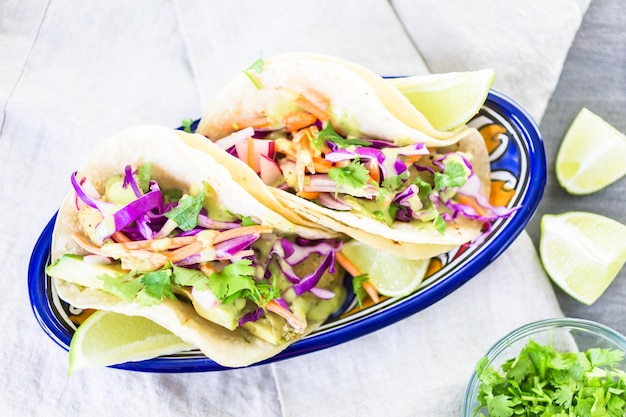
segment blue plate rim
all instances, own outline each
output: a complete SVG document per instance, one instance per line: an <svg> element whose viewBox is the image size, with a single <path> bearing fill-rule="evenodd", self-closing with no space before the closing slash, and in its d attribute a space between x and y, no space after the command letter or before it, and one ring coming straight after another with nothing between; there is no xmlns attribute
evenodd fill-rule
<svg viewBox="0 0 626 417"><path fill-rule="evenodd" d="M257 366L287 359L315 351L323 350L366 335L404 319L419 312L453 292L480 272L504 252L520 234L532 217L543 195L547 174L546 159L541 132L531 116L520 106L507 96L492 89L488 94L486 101L490 107L499 112L513 125L518 129L528 148L528 186L520 203L521 207L499 234L492 239L480 253L480 256L469 259L448 276L420 292L418 296L397 304L379 313L371 315L336 329L306 338L295 343L277 355L264 361L250 366ZM52 231L56 217L56 212L38 238L29 261L28 276L29 299L35 318L44 331L53 341L67 351L73 335L58 321L51 308L47 294L45 270L49 257ZM230 370L234 368L224 367L208 358L185 358L164 356L144 361L126 363L111 366L120 369L145 372L168 373L204 372Z"/></svg>

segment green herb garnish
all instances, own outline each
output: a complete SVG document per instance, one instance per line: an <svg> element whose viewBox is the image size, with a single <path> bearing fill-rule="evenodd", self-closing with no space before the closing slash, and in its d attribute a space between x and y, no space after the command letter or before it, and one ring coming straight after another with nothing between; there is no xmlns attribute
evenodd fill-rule
<svg viewBox="0 0 626 417"><path fill-rule="evenodd" d="M204 187L202 187L203 191L194 196L184 195L179 201L178 205L164 215L175 222L176 222L181 230L186 231L193 229L198 223L198 216L203 207L204 200L205 198Z"/></svg>
<svg viewBox="0 0 626 417"><path fill-rule="evenodd" d="M357 157L350 162L350 164L344 167L333 167L328 170L328 177L337 183L336 195L338 192L339 185L345 185L351 188L359 188L365 186L369 179L369 172L365 166L361 163Z"/></svg>
<svg viewBox="0 0 626 417"><path fill-rule="evenodd" d="M271 300L279 297L280 293L272 284L267 281L262 281L257 283L254 279L255 273L255 268L251 264L252 262L248 259L244 259L228 265L222 271L211 274L209 281L209 286L218 299L224 303L229 303L239 298L249 299L258 305L262 306Z"/></svg>
<svg viewBox="0 0 626 417"><path fill-rule="evenodd" d="M361 307L363 302L368 296L366 291L362 285L362 283L370 280L368 274L360 274L362 275L355 276L352 280L353 290L357 300L358 306Z"/></svg>
<svg viewBox="0 0 626 417"><path fill-rule="evenodd" d="M191 126L193 125L194 121L193 119L186 119L182 120L182 126L184 131L188 133L192 133Z"/></svg>
<svg viewBox="0 0 626 417"><path fill-rule="evenodd" d="M329 121L324 128L320 131L318 135L312 142L313 146L320 151L327 140L334 143L340 148L345 148L351 146L371 146L370 142L366 140L355 138L345 138L338 134L334 128L333 124Z"/></svg>
<svg viewBox="0 0 626 417"><path fill-rule="evenodd" d="M476 410L474 415L484 416L480 409L486 409L490 417L508 417L518 415L528 417L563 417L576 416L581 417L604 416L609 417L624 416L626 411L626 374L614 367L624 359L624 352L610 349L592 348L584 352L559 352L551 345L545 346L530 340L517 357L507 360L498 372L491 366L487 366L488 359L484 357L477 363L476 372L481 383L479 389L478 398L481 408Z"/></svg>
<svg viewBox="0 0 626 417"><path fill-rule="evenodd" d="M457 161L449 161L444 164L444 169L442 173L435 173L434 178L435 186L435 190L440 191L448 188L461 187L467 180L467 172L463 165Z"/></svg>
<svg viewBox="0 0 626 417"><path fill-rule="evenodd" d="M255 61L247 68L243 72L250 80L256 88L260 90L261 86L259 82L256 78L253 72L260 74L262 71L264 66L264 62L263 58L260 58Z"/></svg>

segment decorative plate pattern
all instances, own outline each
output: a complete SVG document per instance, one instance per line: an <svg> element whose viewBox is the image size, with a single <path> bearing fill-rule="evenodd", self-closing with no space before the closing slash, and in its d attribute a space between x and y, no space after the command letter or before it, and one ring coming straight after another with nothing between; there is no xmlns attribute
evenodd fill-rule
<svg viewBox="0 0 626 417"><path fill-rule="evenodd" d="M483 107L469 124L480 131L489 150L492 173L492 203L509 207L520 207L512 216L495 222L485 239L478 244L461 246L432 260L425 280L417 291L407 297L387 298L377 304L358 307L351 296L342 308L314 333L294 344L278 355L261 363L268 363L324 349L359 337L394 323L416 313L438 301L460 287L498 257L518 236L531 218L543 194L546 180L546 163L542 140L538 127L521 107L502 94L491 90ZM73 333L85 312L75 309L58 298L52 280L44 273L50 257L51 238L56 214L44 229L35 246L30 260L28 276L29 294L33 311L42 329L59 345L68 351ZM183 353L159 357L150 360L116 365L115 368L138 371L171 373L217 371L226 369L206 357L198 349Z"/></svg>

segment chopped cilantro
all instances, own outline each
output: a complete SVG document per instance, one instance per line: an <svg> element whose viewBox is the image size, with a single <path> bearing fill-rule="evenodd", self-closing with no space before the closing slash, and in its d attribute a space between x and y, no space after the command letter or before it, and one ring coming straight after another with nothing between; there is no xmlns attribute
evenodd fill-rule
<svg viewBox="0 0 626 417"><path fill-rule="evenodd" d="M204 200L205 198L204 191L202 191L195 196L184 195L179 201L179 204L164 215L177 223L179 228L186 231L193 229L198 224L198 216L203 207Z"/></svg>
<svg viewBox="0 0 626 417"><path fill-rule="evenodd" d="M250 80L257 89L261 90L261 85L252 72L254 71L259 74L262 72L264 66L264 62L263 58L260 58L255 61L247 68L243 72Z"/></svg>
<svg viewBox="0 0 626 417"><path fill-rule="evenodd" d="M137 293L143 288L143 284L141 282L141 276L136 276L136 275L133 271L119 277L107 275L101 275L96 278L103 281L103 290L120 298L128 302L133 302Z"/></svg>
<svg viewBox="0 0 626 417"><path fill-rule="evenodd" d="M258 283L254 280L255 273L255 269L251 264L251 260L244 259L228 265L222 271L211 274L209 278L209 286L218 299L224 303L229 303L239 298L245 298L254 302L258 305L263 305L270 300L280 296L278 290L271 284L266 281L262 281Z"/></svg>
<svg viewBox="0 0 626 417"><path fill-rule="evenodd" d="M487 364L488 360L485 356L476 364L476 372L481 383L478 395L480 406L485 408L491 417L509 417L514 415L555 417L560 416L623 416L626 411L626 374L613 367L624 359L624 352L617 350L593 348L583 352L559 352L551 345L545 346L530 340L517 357L507 360L498 371ZM475 415L481 411L476 409Z"/></svg>
<svg viewBox="0 0 626 417"><path fill-rule="evenodd" d="M365 186L369 179L369 172L365 166L357 159L352 160L350 164L344 167L334 167L329 169L328 174L329 178L337 183L337 188L341 185L345 185L351 188L357 188Z"/></svg>
<svg viewBox="0 0 626 417"><path fill-rule="evenodd" d="M143 287L137 294L138 297L141 304L148 305L159 302L166 298L176 299L172 289L170 280L172 273L172 269L163 269L156 271L147 273L142 276L141 281Z"/></svg>
<svg viewBox="0 0 626 417"><path fill-rule="evenodd" d="M222 271L211 274L209 281L209 286L217 298L226 304L237 298L240 298L240 294L245 290L251 291L256 287L253 279L255 272L250 260L241 260L234 263L227 265Z"/></svg>
<svg viewBox="0 0 626 417"><path fill-rule="evenodd" d="M349 146L371 146L370 142L366 140L355 138L345 138L338 134L334 128L330 120L323 129L319 133L317 137L312 141L313 145L316 149L321 150L326 141L330 141L336 144L340 148L345 148Z"/></svg>
<svg viewBox="0 0 626 417"><path fill-rule="evenodd" d="M193 125L194 121L193 119L186 119L182 120L182 126L184 131L188 133L192 133L191 126Z"/></svg>
<svg viewBox="0 0 626 417"><path fill-rule="evenodd" d="M177 285L183 287L193 287L199 290L205 290L209 289L209 280L207 276L202 272L198 270L185 268L174 265L172 267L172 282Z"/></svg>
<svg viewBox="0 0 626 417"><path fill-rule="evenodd" d="M363 302L367 297L367 293L361 284L369 280L369 276L366 274L360 274L362 275L354 276L352 280L353 290L357 300L358 306L361 307Z"/></svg>
<svg viewBox="0 0 626 417"><path fill-rule="evenodd" d="M440 191L448 188L461 187L467 180L467 175L465 167L459 161L449 161L444 164L444 169L443 173L435 173L434 182L435 180L435 190Z"/></svg>
<svg viewBox="0 0 626 417"><path fill-rule="evenodd" d="M403 186L405 182L409 177L409 171L407 170L399 175L386 177L382 182L382 187L392 192L400 190Z"/></svg>
<svg viewBox="0 0 626 417"><path fill-rule="evenodd" d="M257 225L259 224L255 221L249 216L245 216L241 217L241 226L245 227L246 226L250 226Z"/></svg>

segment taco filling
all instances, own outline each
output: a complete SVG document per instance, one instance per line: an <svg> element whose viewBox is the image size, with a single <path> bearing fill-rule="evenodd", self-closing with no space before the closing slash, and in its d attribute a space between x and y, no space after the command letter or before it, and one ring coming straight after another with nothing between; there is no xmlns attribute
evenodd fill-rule
<svg viewBox="0 0 626 417"><path fill-rule="evenodd" d="M147 317L198 348L217 363L231 367L245 366L271 357L314 330L341 307L346 297L341 266L335 263L335 254L343 247L340 240L326 238L321 233L296 227L257 202L235 183L225 170L210 157L185 145L176 131L157 127L137 127L121 133L104 143L71 178L72 189L59 210L53 234L51 263L46 272L53 278L59 296L74 307L97 309ZM119 159L133 162L119 166Z"/></svg>
<svg viewBox="0 0 626 417"><path fill-rule="evenodd" d="M441 234L445 233L447 223L461 216L487 223L507 214L509 210L491 205L481 189L481 179L475 174L471 160L474 156L458 151L448 151L444 148L432 151L422 144L399 146L380 140L342 136L334 129L332 121L318 119L303 110L299 115L289 114L286 119L294 118L302 122L296 129L288 125L282 129L270 131L248 128L238 132L239 140L235 141L229 136L215 143L245 163L259 175L266 185L285 190L328 209L360 213L389 225L395 222L428 221Z"/></svg>
<svg viewBox="0 0 626 417"><path fill-rule="evenodd" d="M198 126L197 132L213 141L211 145L194 144L222 162L255 197L266 204L282 203L285 212L295 212L304 218L401 257L423 259L445 252L455 246L476 240L497 219L511 215L516 210L494 206L489 202L490 184L489 156L481 134L467 125L451 132L435 132L392 84L364 69L340 60L311 55L294 54L273 58L233 78L210 104ZM265 186L269 193L258 191ZM261 181L260 187L251 176Z"/></svg>

